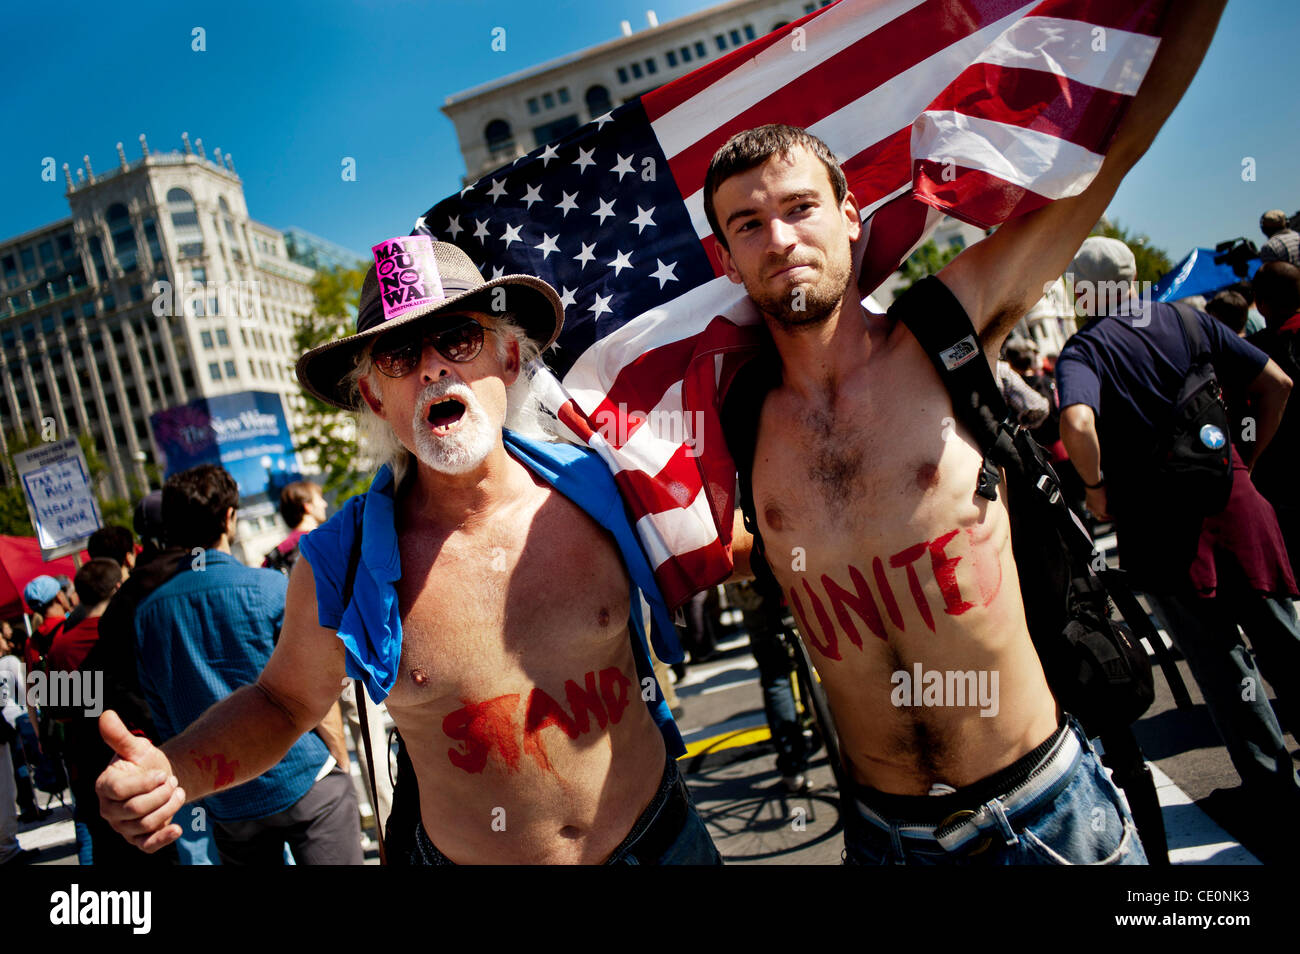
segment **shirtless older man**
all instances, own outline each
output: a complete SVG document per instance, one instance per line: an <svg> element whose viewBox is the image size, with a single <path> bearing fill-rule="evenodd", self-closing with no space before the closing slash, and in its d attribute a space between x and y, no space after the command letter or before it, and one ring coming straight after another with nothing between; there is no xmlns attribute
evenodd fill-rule
<svg viewBox="0 0 1300 954"><path fill-rule="evenodd" d="M824 679L853 780L858 814L846 833L847 861L862 863L1144 863L1131 816L1076 723L1058 709L1030 639L1011 548L1005 493L994 503L974 494L983 456L954 417L952 400L926 354L898 317L916 298L907 295L887 317L864 311L850 247L862 232L858 209L831 151L801 129L770 125L735 135L713 158L703 192L726 275L747 290L771 335L772 389L760 405L752 477L754 511L768 561ZM1080 243L1181 96L1212 37L1222 2L1203 2L1178 14L1098 174L1083 193L1007 223L945 267L930 297L968 314L991 366L1011 328L1069 263ZM947 697L960 680L964 698Z"/></svg>
<svg viewBox="0 0 1300 954"><path fill-rule="evenodd" d="M297 366L304 388L337 407L359 408L393 453L369 488L301 542L302 556L291 573L283 634L259 682L234 693L160 750L125 733L116 717L106 712L100 728L121 757L98 780L102 811L118 831L146 850L156 850L181 834L169 818L186 801L254 777L269 767L333 705L346 672L389 706L418 778L419 816L406 859L411 863L720 863L675 767L682 744L651 672L639 598L651 604L657 651L669 659L680 656L665 607L606 468L588 451L503 430L528 386L520 367L556 339L564 311L553 288L530 276L506 276L485 282L463 251L422 237L405 237L375 246L375 263L362 288L355 335L308 352Z"/></svg>

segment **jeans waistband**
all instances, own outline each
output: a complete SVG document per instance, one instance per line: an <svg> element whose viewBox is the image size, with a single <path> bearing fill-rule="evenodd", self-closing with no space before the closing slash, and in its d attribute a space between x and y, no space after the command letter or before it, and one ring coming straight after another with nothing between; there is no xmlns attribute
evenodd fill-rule
<svg viewBox="0 0 1300 954"><path fill-rule="evenodd" d="M893 820L864 801L863 796L872 797L871 790L859 791L855 800L861 820L887 833L897 831L899 837L939 846L948 851L955 851L998 824L1000 818L1009 821L1051 801L1065 788L1082 758L1086 741L1080 742L1082 731L1071 718L1040 746L1008 768L953 795L936 797L950 810L942 820L919 822L905 819ZM990 790L987 783L1006 782L1004 788ZM918 802L932 797L917 796Z"/></svg>

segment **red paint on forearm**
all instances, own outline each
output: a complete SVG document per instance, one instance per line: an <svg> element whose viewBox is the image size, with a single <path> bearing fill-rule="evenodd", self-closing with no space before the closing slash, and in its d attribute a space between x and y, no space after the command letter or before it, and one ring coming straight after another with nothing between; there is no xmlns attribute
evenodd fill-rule
<svg viewBox="0 0 1300 954"><path fill-rule="evenodd" d="M225 755L220 753L200 757L196 751L191 750L194 764L203 772L211 772L215 770L214 786L219 789L234 782L239 764L238 760L228 761Z"/></svg>

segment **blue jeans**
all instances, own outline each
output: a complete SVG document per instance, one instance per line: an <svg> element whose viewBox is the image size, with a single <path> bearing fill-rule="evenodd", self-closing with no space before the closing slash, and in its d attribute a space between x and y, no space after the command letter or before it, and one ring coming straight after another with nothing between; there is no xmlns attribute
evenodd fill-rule
<svg viewBox="0 0 1300 954"><path fill-rule="evenodd" d="M722 860L694 806L673 758L669 755L659 789L622 842L604 863L608 865L722 865ZM424 865L448 865L455 864L433 845L421 823L418 823L409 856L393 860L395 864Z"/></svg>
<svg viewBox="0 0 1300 954"><path fill-rule="evenodd" d="M845 832L846 864L903 864L977 866L1100 864L1142 865L1148 863L1130 813L1076 720L1070 718L1060 746L1048 759L1037 759L1049 764L1021 788L949 814L943 823L914 824L903 818L869 817L862 802ZM927 795L908 800L923 808ZM960 800L966 789L941 798Z"/></svg>

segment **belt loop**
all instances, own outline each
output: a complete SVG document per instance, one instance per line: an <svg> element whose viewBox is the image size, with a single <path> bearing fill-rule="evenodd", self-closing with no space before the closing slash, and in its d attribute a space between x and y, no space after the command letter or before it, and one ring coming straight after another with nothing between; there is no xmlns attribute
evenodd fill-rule
<svg viewBox="0 0 1300 954"><path fill-rule="evenodd" d="M1019 840L1018 836L1010 824L1000 798L994 798L984 805L992 816L997 828L1001 830L1005 844L1009 847L1018 844Z"/></svg>
<svg viewBox="0 0 1300 954"><path fill-rule="evenodd" d="M894 863L897 865L904 865L906 861L898 825L892 821L889 823L890 839L892 848L895 855L895 859Z"/></svg>

